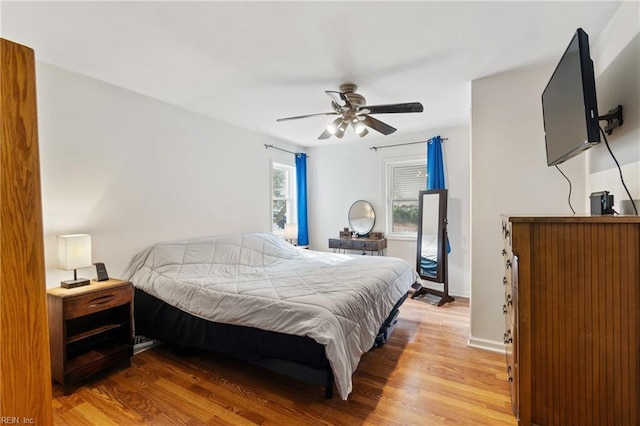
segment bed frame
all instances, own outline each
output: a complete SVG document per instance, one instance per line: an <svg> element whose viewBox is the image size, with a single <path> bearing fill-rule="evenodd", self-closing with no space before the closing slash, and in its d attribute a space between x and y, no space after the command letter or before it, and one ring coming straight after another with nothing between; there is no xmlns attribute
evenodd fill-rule
<svg viewBox="0 0 640 426"><path fill-rule="evenodd" d="M313 385L325 387L325 397L329 399L333 397L334 379L329 362L325 355L324 346L307 336L296 336L253 328L213 322L194 316L168 304L163 301L136 288L134 294L134 306L135 334L163 342L171 345L175 353L185 355L193 355L199 350L220 352L265 368L288 377ZM372 348L381 346L386 342L398 320L399 308L406 299L409 293L405 293L396 304L385 321L381 326Z"/></svg>

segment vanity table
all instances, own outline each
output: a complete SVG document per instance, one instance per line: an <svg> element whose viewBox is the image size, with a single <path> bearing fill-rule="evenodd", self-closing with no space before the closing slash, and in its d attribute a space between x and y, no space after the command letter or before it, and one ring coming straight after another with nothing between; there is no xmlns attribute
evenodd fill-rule
<svg viewBox="0 0 640 426"><path fill-rule="evenodd" d="M340 231L340 237L329 238L329 248L333 249L334 253L338 252L346 253L347 250L361 251L363 255L369 252L383 257L387 245L387 241L383 233L377 232L371 232L375 224L375 212L371 203L364 200L358 200L352 204L348 216L348 222L353 232L351 235L346 227L344 233Z"/></svg>
<svg viewBox="0 0 640 426"><path fill-rule="evenodd" d="M371 255L376 254L380 256L384 255L387 245L387 241L385 237L375 238L364 237L346 238L335 237L329 239L329 248L333 249L334 254L339 252L346 253L346 250L353 250L362 251L362 254L365 254L370 251Z"/></svg>

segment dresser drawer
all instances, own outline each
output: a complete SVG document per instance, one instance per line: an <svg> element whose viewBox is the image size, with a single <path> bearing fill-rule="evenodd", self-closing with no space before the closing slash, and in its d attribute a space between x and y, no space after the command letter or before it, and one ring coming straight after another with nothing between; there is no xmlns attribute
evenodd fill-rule
<svg viewBox="0 0 640 426"><path fill-rule="evenodd" d="M329 240L329 248L344 249L351 249L352 247L352 241L350 240L330 239Z"/></svg>
<svg viewBox="0 0 640 426"><path fill-rule="evenodd" d="M369 240L370 241L360 241L354 240L352 243L352 248L355 250L376 251L380 250L378 242Z"/></svg>
<svg viewBox="0 0 640 426"><path fill-rule="evenodd" d="M132 302L132 288L131 283L123 286L90 293L78 296L68 298L64 301L63 316L65 320L83 316L128 303Z"/></svg>

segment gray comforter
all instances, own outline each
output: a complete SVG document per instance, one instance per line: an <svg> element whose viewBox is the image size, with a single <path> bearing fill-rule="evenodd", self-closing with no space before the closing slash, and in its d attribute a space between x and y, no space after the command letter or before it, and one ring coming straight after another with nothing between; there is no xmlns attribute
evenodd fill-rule
<svg viewBox="0 0 640 426"><path fill-rule="evenodd" d="M419 278L413 268L404 260L390 257L354 256L311 251L298 248L271 234L259 234L207 237L159 243L141 252L133 258L125 274L136 287L180 309L207 320L258 328L283 333L310 337L325 346L326 355L331 365L339 394L345 400L352 389L352 376L362 355L372 347L379 328L395 304Z"/></svg>

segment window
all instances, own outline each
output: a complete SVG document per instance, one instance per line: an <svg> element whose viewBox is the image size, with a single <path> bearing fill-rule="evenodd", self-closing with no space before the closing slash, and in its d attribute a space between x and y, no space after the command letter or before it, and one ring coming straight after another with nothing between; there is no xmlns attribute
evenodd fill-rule
<svg viewBox="0 0 640 426"><path fill-rule="evenodd" d="M386 162L387 206L387 236L405 237L413 237L417 235L419 205L418 200L419 191L426 190L426 162L424 158L419 160L392 161Z"/></svg>
<svg viewBox="0 0 640 426"><path fill-rule="evenodd" d="M295 223L297 215L296 212L297 205L296 200L296 191L295 166L292 166L279 163L273 162L272 167L272 232L277 233L283 232L287 222Z"/></svg>

